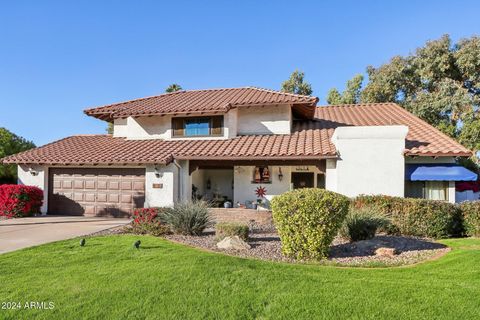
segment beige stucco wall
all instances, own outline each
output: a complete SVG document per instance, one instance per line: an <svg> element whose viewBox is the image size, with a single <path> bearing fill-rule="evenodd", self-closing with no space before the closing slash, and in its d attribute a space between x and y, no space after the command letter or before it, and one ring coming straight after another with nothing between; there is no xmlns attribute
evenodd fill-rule
<svg viewBox="0 0 480 320"><path fill-rule="evenodd" d="M332 169L327 169L327 180L329 188L336 188L336 192L352 197L362 194L381 194L404 197L404 183L405 161L403 153L405 148L405 138L408 132L408 126L370 126L368 127L340 127L335 130L332 140L339 154L335 169L336 181L330 181L329 173Z"/></svg>
<svg viewBox="0 0 480 320"><path fill-rule="evenodd" d="M237 122L238 126L237 130L239 135L264 134L289 134L291 131L291 124L292 118L291 107L287 105L281 105L277 106L259 106L247 108L248 107L242 107L238 108L238 118Z"/></svg>
<svg viewBox="0 0 480 320"><path fill-rule="evenodd" d="M44 199L43 204L41 208L41 211L44 215L47 211L48 201L48 167L36 165L30 165L32 166L24 165L18 165L18 184L38 187L43 190L44 195ZM31 170L37 174L32 176Z"/></svg>

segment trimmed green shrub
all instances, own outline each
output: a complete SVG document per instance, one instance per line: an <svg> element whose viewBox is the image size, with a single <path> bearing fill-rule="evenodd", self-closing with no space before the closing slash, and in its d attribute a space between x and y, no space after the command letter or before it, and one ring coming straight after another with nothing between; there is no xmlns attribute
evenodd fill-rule
<svg viewBox="0 0 480 320"><path fill-rule="evenodd" d="M226 237L237 236L241 238L242 240L247 241L248 239L249 233L249 229L248 225L244 224L236 223L219 223L215 225L216 239L221 240Z"/></svg>
<svg viewBox="0 0 480 320"><path fill-rule="evenodd" d="M173 232L186 235L200 235L208 227L212 226L212 222L207 202L203 201L194 201L190 202L183 202L175 203L173 208L166 209L164 216L165 221L171 228Z"/></svg>
<svg viewBox="0 0 480 320"><path fill-rule="evenodd" d="M462 213L464 220L465 231L467 236L480 237L480 201L475 201L471 202L467 201L460 204L460 209Z"/></svg>
<svg viewBox="0 0 480 320"><path fill-rule="evenodd" d="M371 239L376 235L377 230L387 227L390 223L389 219L377 212L375 208L370 208L365 207L361 208L351 208L343 223L343 224L340 230L340 235L352 242Z"/></svg>
<svg viewBox="0 0 480 320"><path fill-rule="evenodd" d="M133 215L133 220L131 224L131 231L136 234L150 234L154 236L159 236L164 235L170 233L170 229L168 225L165 224L162 218L165 211L165 208L140 208L134 210Z"/></svg>
<svg viewBox="0 0 480 320"><path fill-rule="evenodd" d="M342 195L321 189L305 189L292 190L272 199L271 205L274 221L282 242L282 252L287 256L299 259L321 259L326 257L328 253L329 247L341 226L344 219L348 212L349 204L349 199Z"/></svg>
<svg viewBox="0 0 480 320"><path fill-rule="evenodd" d="M373 208L383 215L391 220L392 224L391 232L395 232L403 235L436 238L445 238L463 235L463 224L461 212L457 206L448 202L420 199L405 198L385 196L370 196L362 195L353 200L352 208Z"/></svg>

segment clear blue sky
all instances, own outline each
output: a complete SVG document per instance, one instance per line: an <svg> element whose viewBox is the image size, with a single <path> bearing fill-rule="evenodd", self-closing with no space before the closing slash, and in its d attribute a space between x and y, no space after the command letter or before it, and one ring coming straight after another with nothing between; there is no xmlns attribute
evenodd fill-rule
<svg viewBox="0 0 480 320"><path fill-rule="evenodd" d="M83 115L83 108L162 93L171 82L179 83L186 89L245 86L250 85L277 89L295 68L304 71L317 96L323 102L330 87L343 88L345 81L355 74L364 72L367 65L378 66L398 54L407 54L428 40L449 33L454 40L480 33L480 2L474 1L313 1L125 1L0 1L0 125L40 145L66 136L83 133L105 133L105 123Z"/></svg>

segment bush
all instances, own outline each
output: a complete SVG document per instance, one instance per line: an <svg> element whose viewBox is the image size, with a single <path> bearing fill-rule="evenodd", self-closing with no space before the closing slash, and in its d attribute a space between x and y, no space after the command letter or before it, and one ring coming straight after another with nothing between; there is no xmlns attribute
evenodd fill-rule
<svg viewBox="0 0 480 320"><path fill-rule="evenodd" d="M480 201L475 201L471 202L464 202L459 205L460 209L462 213L464 220L465 231L467 236L480 237Z"/></svg>
<svg viewBox="0 0 480 320"><path fill-rule="evenodd" d="M165 213L165 220L170 226L174 232L186 235L200 235L206 228L211 226L212 222L207 202L203 201L195 201L191 202L180 202L175 204L173 208L167 209Z"/></svg>
<svg viewBox="0 0 480 320"><path fill-rule="evenodd" d="M351 208L351 209L346 217L340 230L340 235L352 242L371 239L376 235L377 230L387 227L390 224L388 219L384 216L378 213L375 208L359 208L361 209Z"/></svg>
<svg viewBox="0 0 480 320"><path fill-rule="evenodd" d="M271 203L274 221L282 242L282 251L286 256L293 257L297 259L321 259L327 256L330 245L338 231L344 219L348 212L349 203L349 199L342 195L332 192L320 189L297 189L283 194L274 198Z"/></svg>
<svg viewBox="0 0 480 320"><path fill-rule="evenodd" d="M247 241L248 239L249 233L249 229L248 225L244 224L236 223L219 223L215 225L216 238L219 240L223 239L226 237L237 236L241 238L242 240Z"/></svg>
<svg viewBox="0 0 480 320"><path fill-rule="evenodd" d="M0 185L0 215L9 218L29 216L40 212L43 200L43 191L37 187L21 185Z"/></svg>
<svg viewBox="0 0 480 320"><path fill-rule="evenodd" d="M165 209L161 208L140 208L134 210L133 215L132 228L132 232L138 234L150 234L154 236L159 236L170 233L170 229L168 225L165 224L162 218L163 213Z"/></svg>
<svg viewBox="0 0 480 320"><path fill-rule="evenodd" d="M420 199L405 198L385 196L368 196L362 195L353 200L352 206L357 209L362 208L372 208L391 220L392 227L390 231L394 230L400 234L410 236L415 236L435 238L444 238L456 236L461 236L463 233L463 223L461 213L457 206L448 202Z"/></svg>

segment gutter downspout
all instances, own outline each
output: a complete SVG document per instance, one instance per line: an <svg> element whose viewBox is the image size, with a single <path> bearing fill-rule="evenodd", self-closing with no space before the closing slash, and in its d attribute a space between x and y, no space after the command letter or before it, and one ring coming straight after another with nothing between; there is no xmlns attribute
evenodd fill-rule
<svg viewBox="0 0 480 320"><path fill-rule="evenodd" d="M173 164L177 167L178 171L178 188L177 193L178 191L177 201L179 202L181 201L182 189L182 185L183 183L181 179L182 175L181 176L182 170L182 168L176 159L174 159L173 162Z"/></svg>

